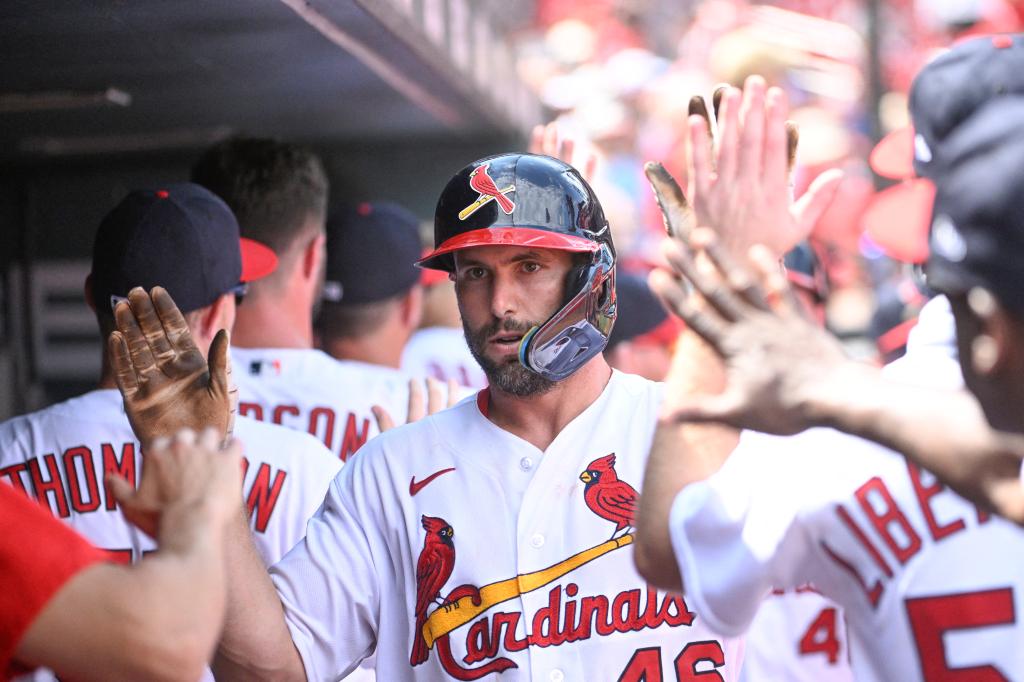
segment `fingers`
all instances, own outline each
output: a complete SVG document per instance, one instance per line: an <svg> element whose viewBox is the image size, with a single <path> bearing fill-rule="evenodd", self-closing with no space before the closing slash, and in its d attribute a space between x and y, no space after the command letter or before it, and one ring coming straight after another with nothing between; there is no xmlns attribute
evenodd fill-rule
<svg viewBox="0 0 1024 682"><path fill-rule="evenodd" d="M191 338L191 334L187 322L168 292L163 287L154 287L151 292L152 301L171 346L182 353L195 349L195 345Z"/></svg>
<svg viewBox="0 0 1024 682"><path fill-rule="evenodd" d="M543 143L545 127L543 124L537 124L532 128L528 149L528 153L539 154L543 154Z"/></svg>
<svg viewBox="0 0 1024 682"><path fill-rule="evenodd" d="M105 484L110 493L118 504L123 507L128 507L132 506L136 495L136 490L128 481L119 475L112 473L107 473L104 478Z"/></svg>
<svg viewBox="0 0 1024 682"><path fill-rule="evenodd" d="M696 202L706 201L711 189L713 172L710 148L710 139L705 119L699 116L692 116L688 118L689 148L689 170L690 187L692 191L691 198ZM718 157L721 158L721 149Z"/></svg>
<svg viewBox="0 0 1024 682"><path fill-rule="evenodd" d="M210 385L215 395L224 397L228 396L232 388L229 377L230 372L229 367L230 363L229 350L230 345L229 334L222 328L216 335L211 343L208 356L208 366L210 377Z"/></svg>
<svg viewBox="0 0 1024 682"><path fill-rule="evenodd" d="M175 353L168 339L160 318L149 294L140 288L135 288L130 292L128 297L132 312L153 354L157 361L165 361L174 357Z"/></svg>
<svg viewBox="0 0 1024 682"><path fill-rule="evenodd" d="M803 315L803 309L787 279L785 272L778 259L768 248L761 245L756 245L749 250L748 257L761 283L769 308L780 314L788 314Z"/></svg>
<svg viewBox="0 0 1024 682"><path fill-rule="evenodd" d="M715 114L716 121L720 120L720 112L723 96L727 92L730 87L728 84L721 84L715 88L712 98L714 114Z"/></svg>
<svg viewBox="0 0 1024 682"><path fill-rule="evenodd" d="M843 172L839 169L830 169L817 176L808 189L793 206L793 213L799 232L795 241L801 241L811 234L816 224L835 197L843 178Z"/></svg>
<svg viewBox="0 0 1024 682"><path fill-rule="evenodd" d="M134 397L139 388L139 381L132 363L132 359L126 341L120 332L115 331L109 336L107 344L109 359L113 368L117 385L124 399L129 400Z"/></svg>
<svg viewBox="0 0 1024 682"><path fill-rule="evenodd" d="M795 165L798 145L799 141L799 127L797 123L793 121L786 121L785 125L787 137L787 170L791 173Z"/></svg>
<svg viewBox="0 0 1024 682"><path fill-rule="evenodd" d="M769 309L765 294L747 268L734 261L724 248L720 245L712 232L708 230L701 230L694 234L693 246L704 251L721 276L726 282L733 293L748 304L763 310Z"/></svg>
<svg viewBox="0 0 1024 682"><path fill-rule="evenodd" d="M379 405L374 405L371 409L376 421L378 428L381 433L385 432L395 427L395 423L389 412L386 409Z"/></svg>
<svg viewBox="0 0 1024 682"><path fill-rule="evenodd" d="M445 404L445 400L443 392L443 385L438 381L431 377L426 378L427 394L427 414L431 415L436 413L443 409Z"/></svg>
<svg viewBox="0 0 1024 682"><path fill-rule="evenodd" d="M717 178L722 182L731 183L735 181L737 170L740 129L739 116L742 99L742 93L735 88L729 87L723 90L721 95L720 110L717 118L718 134L718 148L716 158Z"/></svg>
<svg viewBox="0 0 1024 682"><path fill-rule="evenodd" d="M713 139L714 133L710 116L707 109L706 103L703 97L699 95L694 95L690 100L688 106L688 116L700 116L706 122L706 126L709 139Z"/></svg>
<svg viewBox="0 0 1024 682"><path fill-rule="evenodd" d="M742 131L740 142L738 177L745 187L756 187L762 176L762 165L764 161L766 83L762 77L754 75L747 77L744 85L743 100L741 113Z"/></svg>
<svg viewBox="0 0 1024 682"><path fill-rule="evenodd" d="M455 379L451 378L447 380L447 400L446 407L450 408L459 402L459 384Z"/></svg>
<svg viewBox="0 0 1024 682"><path fill-rule="evenodd" d="M132 364L137 375L141 378L156 369L155 359L147 342L136 320L131 307L128 302L119 302L114 309L115 322L127 345ZM141 288L137 290L144 294Z"/></svg>
<svg viewBox="0 0 1024 682"><path fill-rule="evenodd" d="M695 223L693 213L682 190L672 175L666 170L662 164L655 162L647 162L644 167L645 174L655 194L657 202L661 210L666 231L669 236L678 236L684 239L688 236Z"/></svg>
<svg viewBox="0 0 1024 682"><path fill-rule="evenodd" d="M651 288L659 297L668 309L684 320L690 329L699 336L716 351L720 353L720 346L724 331L721 321L711 314L701 313L691 302L689 293L681 286L679 281L663 270L653 270L649 276L648 281Z"/></svg>
<svg viewBox="0 0 1024 682"><path fill-rule="evenodd" d="M764 133L762 180L763 191L770 195L778 194L788 196L789 179L788 134L785 118L788 112L785 94L780 88L773 87L768 90L763 118L765 127Z"/></svg>
<svg viewBox="0 0 1024 682"><path fill-rule="evenodd" d="M426 403L422 386L420 380L412 378L409 382L409 395L408 404L407 423L411 423L423 418L426 414Z"/></svg>
<svg viewBox="0 0 1024 682"><path fill-rule="evenodd" d="M744 314L739 299L730 292L725 285L725 274L712 267L710 272L701 272L687 248L677 242L670 243L663 248L663 254L675 270L682 274L717 312L728 321L739 320ZM711 238L706 236L706 230L701 230L694 235L704 234L703 242Z"/></svg>

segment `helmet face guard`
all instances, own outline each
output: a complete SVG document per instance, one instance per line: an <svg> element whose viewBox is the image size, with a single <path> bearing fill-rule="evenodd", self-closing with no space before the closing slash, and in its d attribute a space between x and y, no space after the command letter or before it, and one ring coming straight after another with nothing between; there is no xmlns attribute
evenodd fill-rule
<svg viewBox="0 0 1024 682"><path fill-rule="evenodd" d="M525 334L519 346L519 361L527 368L552 381L557 381L567 378L605 348L617 314L614 257L609 248L603 244L590 264L575 269L568 279L581 282L577 289L567 291L568 300L563 307L544 323Z"/></svg>

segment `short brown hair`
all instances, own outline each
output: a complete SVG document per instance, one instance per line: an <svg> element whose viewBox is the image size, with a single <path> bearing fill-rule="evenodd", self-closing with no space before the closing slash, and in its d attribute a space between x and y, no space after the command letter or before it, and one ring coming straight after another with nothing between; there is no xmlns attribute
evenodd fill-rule
<svg viewBox="0 0 1024 682"><path fill-rule="evenodd" d="M194 165L191 172L192 181L204 186L222 198L234 212L240 225L241 235L264 243L280 255L286 253L312 216L322 220L326 213L329 184L323 164L313 152L301 146L269 138L233 137L217 144L207 150Z"/></svg>

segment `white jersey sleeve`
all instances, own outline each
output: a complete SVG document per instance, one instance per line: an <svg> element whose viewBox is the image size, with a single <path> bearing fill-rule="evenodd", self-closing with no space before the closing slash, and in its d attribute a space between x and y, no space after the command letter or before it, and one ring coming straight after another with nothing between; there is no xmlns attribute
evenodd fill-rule
<svg viewBox="0 0 1024 682"><path fill-rule="evenodd" d="M773 468L787 468L780 458L790 451L785 440L752 432L744 432L736 449L716 475L707 480L689 485L676 497L670 512L671 539L684 581L685 593L694 600L700 613L720 632L737 635L746 631L761 602L773 588L783 589L795 587L805 582L792 568L800 566L790 558L804 556L811 550L809 535L800 528L800 491L792 489L771 473Z"/></svg>
<svg viewBox="0 0 1024 682"><path fill-rule="evenodd" d="M359 495L351 481L356 468L351 463L332 483L320 512L310 520L304 540L269 571L285 610L287 625L304 664L307 680L337 679L349 675L376 647L381 582L377 572L388 567L376 565L381 558L374 550L381 546L379 519L371 518L377 502Z"/></svg>

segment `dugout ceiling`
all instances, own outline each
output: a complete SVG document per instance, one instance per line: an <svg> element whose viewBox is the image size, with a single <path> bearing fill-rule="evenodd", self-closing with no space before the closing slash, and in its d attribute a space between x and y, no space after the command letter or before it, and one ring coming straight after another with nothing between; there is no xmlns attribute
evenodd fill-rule
<svg viewBox="0 0 1024 682"><path fill-rule="evenodd" d="M538 103L516 78L511 50L495 30L485 2L463 0L3 0L0 13L0 163L132 153L199 149L232 132L279 136L311 142L338 142L421 137L463 139L492 135L521 136L540 116Z"/></svg>

